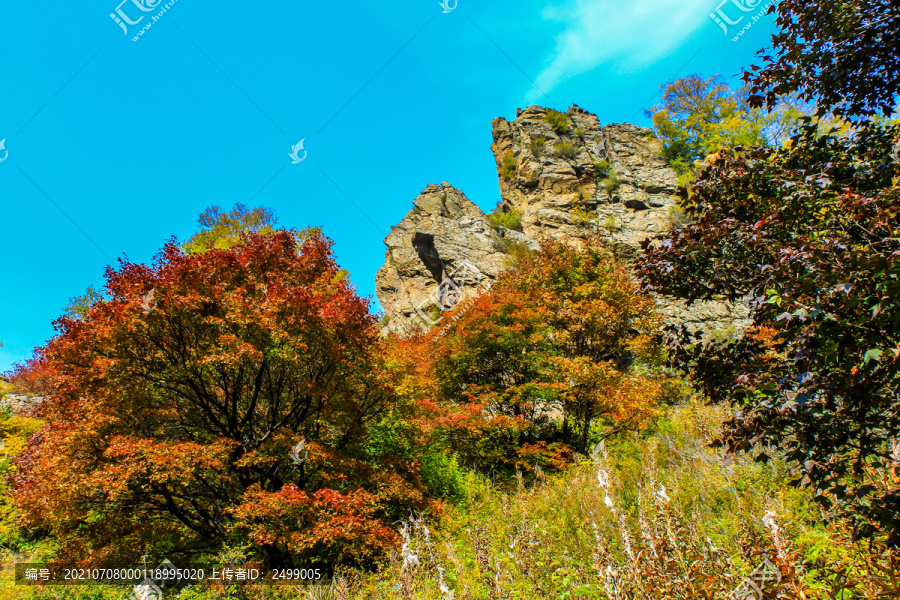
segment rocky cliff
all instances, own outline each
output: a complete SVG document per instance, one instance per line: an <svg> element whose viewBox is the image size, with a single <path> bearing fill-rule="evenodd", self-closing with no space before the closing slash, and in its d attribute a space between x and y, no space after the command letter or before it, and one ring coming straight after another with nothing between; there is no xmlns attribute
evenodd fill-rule
<svg viewBox="0 0 900 600"><path fill-rule="evenodd" d="M26 413L36 407L45 400L45 397L31 394L17 394L11 393L0 396L0 408L8 409L16 414L21 414Z"/></svg>
<svg viewBox="0 0 900 600"><path fill-rule="evenodd" d="M573 105L566 114L534 106L519 110L514 121L498 118L493 121L493 151L499 174L501 201L498 207L509 221L521 220L522 233L501 227L492 227L483 211L450 184L430 185L413 202L414 207L386 238L386 262L376 275L376 290L385 313L385 328L399 332L414 327L429 327L438 321L442 310L450 309L485 287L511 264L514 254L537 247L537 240L547 236L578 245L592 232L599 232L618 256L629 261L639 255L641 242L670 230L683 220L675 199L676 175L659 153L659 146L651 130L624 123L602 126L596 116ZM716 301L696 303L690 307L672 299L658 297L658 309L667 321L710 332L744 328L748 323L747 307Z"/></svg>
<svg viewBox="0 0 900 600"><path fill-rule="evenodd" d="M486 215L460 191L445 182L440 185L429 185L413 202L413 208L385 239L387 247L385 263L376 275L377 294L385 311L385 326L392 331L404 331L410 324L429 325L440 315L435 312L455 305L463 297L470 296L486 286L511 264L510 249L515 245L536 249L537 241L518 231L495 229L487 222ZM445 285L452 274L453 287Z"/></svg>
<svg viewBox="0 0 900 600"><path fill-rule="evenodd" d="M504 210L521 213L524 232L534 238L549 236L569 241L581 240L589 231L600 229L620 255L631 258L638 254L642 240L670 230L679 213L675 202L676 174L659 154L660 147L650 130L627 124L615 124L602 127L597 117L575 106L566 115L534 106L520 111L513 122L500 117L493 121L493 150L500 175L500 187Z"/></svg>

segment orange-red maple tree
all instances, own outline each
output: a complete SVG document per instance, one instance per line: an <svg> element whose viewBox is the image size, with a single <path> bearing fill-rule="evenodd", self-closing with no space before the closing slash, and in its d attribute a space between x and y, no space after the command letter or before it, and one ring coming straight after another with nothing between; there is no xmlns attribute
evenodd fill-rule
<svg viewBox="0 0 900 600"><path fill-rule="evenodd" d="M617 261L594 236L579 249L550 239L542 242L540 250L519 261L516 268L502 275L490 290L457 309L446 327L433 330L414 343L429 350L417 360L427 359L439 388L444 410L438 422L458 432L453 435L466 463L488 468L523 468L537 463L560 468L575 450L585 454L591 440L645 424L657 414L660 403L672 389L668 378L657 368L663 358L656 337L658 322L651 298L642 293L627 267Z"/></svg>
<svg viewBox="0 0 900 600"><path fill-rule="evenodd" d="M185 255L174 242L166 245L151 265L128 263L107 271L106 295L81 318L63 317L56 322L58 333L39 354L49 398L40 411L47 424L21 456L15 496L30 526L51 532L59 544L61 560L132 560L144 554L174 557L213 553L232 542L250 540L255 558L270 566L290 566L311 559L364 563L375 559L398 540L390 524L429 503L415 461L372 455L365 445L369 428L391 410L397 397L385 373L382 345L366 301L358 297L335 263L329 241L316 233L299 238L292 231L280 231L267 235L249 234L235 247ZM290 453L302 439L307 444L296 460Z"/></svg>

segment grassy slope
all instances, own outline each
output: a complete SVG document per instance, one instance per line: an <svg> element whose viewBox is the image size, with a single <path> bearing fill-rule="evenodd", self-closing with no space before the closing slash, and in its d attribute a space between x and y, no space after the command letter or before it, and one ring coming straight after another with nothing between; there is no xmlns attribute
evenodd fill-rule
<svg viewBox="0 0 900 600"><path fill-rule="evenodd" d="M781 598L850 598L877 597L865 551L850 544L845 535L824 529L819 510L810 504L808 494L789 488L787 466L776 458L764 466L742 457L726 459L721 452L708 447L725 415L722 409L694 402L674 409L666 421L642 438L623 441L553 478L537 472L538 484L501 491L472 476L467 500L450 509L440 524L413 520L403 526L407 541L403 553L392 556L379 574L343 572L331 588L253 588L229 597L254 598L302 598L458 600L480 598L537 599L640 598L724 598L768 556L782 574ZM127 590L105 588L58 588L29 596L30 591L2 584L0 599L33 597L86 599L125 598ZM187 591L180 597L195 600L228 596L223 593Z"/></svg>

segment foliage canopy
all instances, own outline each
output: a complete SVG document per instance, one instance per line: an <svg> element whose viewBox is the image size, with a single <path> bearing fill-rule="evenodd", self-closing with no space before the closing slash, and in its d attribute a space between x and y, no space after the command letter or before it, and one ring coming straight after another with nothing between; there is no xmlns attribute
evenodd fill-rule
<svg viewBox="0 0 900 600"><path fill-rule="evenodd" d="M782 149L723 150L689 188L681 190L681 206L693 223L649 247L638 268L654 290L693 300L723 296L736 300L751 297L755 306L754 327L736 344L704 347L682 333L676 342L676 356L682 364L692 364L699 381L713 399L736 402L741 408L725 428L725 444L733 451L769 445L783 450L802 472L797 484L814 486L817 501L833 515L853 518L859 535L870 535L880 528L896 538L900 524L900 499L893 486L876 475L891 464L890 442L900 436L900 400L897 396L900 361L900 244L900 191L891 179L898 173L889 153L900 129L868 124L849 138L823 134L810 122Z"/></svg>
<svg viewBox="0 0 900 600"><path fill-rule="evenodd" d="M60 546L60 559L136 558L144 552L175 557L214 552L235 539L249 540L255 558L271 566L289 566L305 558L366 564L394 545L397 535L388 525L412 509L422 510L429 505L415 459L373 454L367 445L370 429L396 405L397 398L385 376L377 330L367 305L341 276L326 238L312 234L298 247L296 232L278 231L269 235L251 234L230 248L187 254L173 244L166 245L152 266L128 263L106 273L109 299L95 303L81 319L65 316L57 321L58 334L43 350L39 361L50 396L40 410L48 424L20 456L15 495L29 526L52 532ZM291 458L291 450L304 439L309 458L298 466Z"/></svg>

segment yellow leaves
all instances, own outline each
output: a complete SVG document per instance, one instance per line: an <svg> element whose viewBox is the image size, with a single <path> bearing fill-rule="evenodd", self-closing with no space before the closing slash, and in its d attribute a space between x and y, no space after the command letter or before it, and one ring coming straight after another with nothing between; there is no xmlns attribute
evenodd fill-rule
<svg viewBox="0 0 900 600"><path fill-rule="evenodd" d="M40 420L17 415L14 415L0 423L0 434L7 436L17 436L26 439L38 431L39 431L43 424Z"/></svg>

